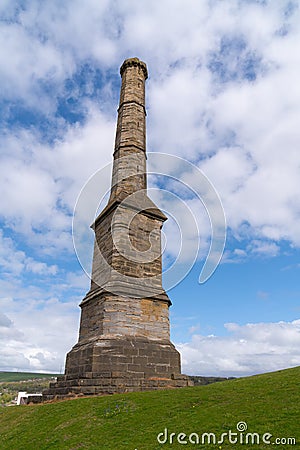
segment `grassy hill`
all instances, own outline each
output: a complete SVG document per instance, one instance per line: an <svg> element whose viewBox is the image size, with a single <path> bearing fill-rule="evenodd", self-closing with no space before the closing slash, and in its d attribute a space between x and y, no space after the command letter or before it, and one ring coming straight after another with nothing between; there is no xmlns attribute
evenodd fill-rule
<svg viewBox="0 0 300 450"><path fill-rule="evenodd" d="M0 371L0 382L14 382L30 380L36 379L49 378L55 377L58 375L56 374L35 373L23 372L10 372Z"/></svg>
<svg viewBox="0 0 300 450"><path fill-rule="evenodd" d="M17 450L30 449L48 449L131 450L182 449L226 449L230 450L267 449L274 448L285 449L300 448L300 367L283 371L189 388L76 399L38 405L0 408L0 448ZM202 445L201 440L203 432L215 433L217 442L223 433L227 433L222 442L213 444L213 435L209 445L207 434ZM247 433L256 433L261 443L254 445L245 441ZM170 433L177 433L173 436L174 444L163 443L166 429L170 443ZM239 435L231 435L231 440L242 439L243 444L231 444L228 437L230 431ZM186 437L182 435L178 438L189 443L182 445L176 441L179 433L185 433ZM296 445L288 444L288 438L296 438ZM286 439L275 445L276 438ZM162 433L160 437L161 445L157 440L158 433ZM198 435L200 440L199 444L190 443L196 441ZM261 442L264 434L267 443ZM247 432L241 430L247 424ZM241 431L237 431L238 422Z"/></svg>
<svg viewBox="0 0 300 450"><path fill-rule="evenodd" d="M25 391L29 393L33 393L40 392L49 386L49 381L57 375L53 374L32 373L24 372L0 372L0 407L4 405L11 405L14 401L17 396L19 391ZM0 442L0 450L1 448L1 440Z"/></svg>

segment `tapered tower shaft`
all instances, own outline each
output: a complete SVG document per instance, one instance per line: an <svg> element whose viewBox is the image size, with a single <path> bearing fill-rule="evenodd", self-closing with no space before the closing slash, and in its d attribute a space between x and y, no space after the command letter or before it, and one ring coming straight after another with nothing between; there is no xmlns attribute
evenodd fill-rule
<svg viewBox="0 0 300 450"><path fill-rule="evenodd" d="M145 98L145 82L148 76L146 64L137 58L131 58L124 61L120 69L122 80L120 95L114 152L111 193L108 204L92 225L96 235L93 261L91 291L101 287L111 291L141 298L163 294L166 302L171 303L162 288L161 239L161 230L162 224L167 218L156 206L147 195L146 166L146 121Z"/></svg>
<svg viewBox="0 0 300 450"><path fill-rule="evenodd" d="M90 289L80 304L81 316L78 342L67 355L66 360L65 375L61 377L44 392L44 398L63 397L69 394L98 394L156 389L186 386L190 384L188 377L180 374L180 355L170 341L169 316L170 300L162 286L161 243L161 229L166 217L148 197L146 189L146 140L145 81L148 77L146 64L136 58L131 58L124 61L120 70L122 81L114 153L111 194L107 205L92 225L95 237L91 283Z"/></svg>
<svg viewBox="0 0 300 450"><path fill-rule="evenodd" d="M146 120L145 97L145 82L148 76L146 64L137 58L132 58L125 60L120 69L120 73L122 78L115 143L112 181L111 200L120 199L137 191L147 188L146 179Z"/></svg>

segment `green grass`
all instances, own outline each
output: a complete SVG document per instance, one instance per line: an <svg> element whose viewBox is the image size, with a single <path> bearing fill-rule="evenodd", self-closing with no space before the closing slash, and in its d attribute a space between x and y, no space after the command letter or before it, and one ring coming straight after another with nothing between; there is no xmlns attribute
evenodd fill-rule
<svg viewBox="0 0 300 450"><path fill-rule="evenodd" d="M25 381L31 379L38 379L55 377L58 375L54 374L35 373L23 372L4 372L0 371L0 382L12 382Z"/></svg>
<svg viewBox="0 0 300 450"><path fill-rule="evenodd" d="M0 448L17 450L28 449L53 449L126 450L185 449L225 449L232 450L265 449L276 448L280 449L299 448L300 444L300 381L300 367L278 372L191 388L76 399L38 405L0 408ZM269 433L274 436L270 439L295 437L297 445L270 445L262 443L258 445L242 444L230 444L228 440L221 444L182 445L178 443L160 445L157 441L157 435L166 428L172 433L196 433L213 432L219 438L222 434L230 431L236 432L236 424L241 421L247 422L248 432L261 434Z"/></svg>

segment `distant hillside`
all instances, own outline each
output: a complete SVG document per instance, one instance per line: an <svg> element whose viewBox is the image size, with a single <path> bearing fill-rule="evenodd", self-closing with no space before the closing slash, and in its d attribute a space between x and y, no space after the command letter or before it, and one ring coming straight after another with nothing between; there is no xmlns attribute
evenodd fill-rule
<svg viewBox="0 0 300 450"><path fill-rule="evenodd" d="M201 385L205 385L217 382L225 381L235 379L235 377L219 377L195 376L189 376L189 378L193 381L195 386Z"/></svg>
<svg viewBox="0 0 300 450"><path fill-rule="evenodd" d="M24 372L10 372L0 371L0 382L13 382L24 381L29 380L46 378L50 378L58 376L57 374L34 373Z"/></svg>
<svg viewBox="0 0 300 450"><path fill-rule="evenodd" d="M188 388L76 399L37 405L6 407L0 408L0 420L1 450L52 449L127 450L190 449L247 450L276 448L281 449L293 449L300 448L300 367L282 371ZM229 435L231 440L238 440L238 443L229 442Z"/></svg>

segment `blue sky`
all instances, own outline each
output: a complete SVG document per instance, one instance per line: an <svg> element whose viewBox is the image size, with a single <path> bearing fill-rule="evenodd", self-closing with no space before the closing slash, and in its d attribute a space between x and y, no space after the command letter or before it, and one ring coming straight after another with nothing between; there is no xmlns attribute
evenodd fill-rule
<svg viewBox="0 0 300 450"><path fill-rule="evenodd" d="M183 371L189 374L239 376L300 365L300 291L299 170L300 164L299 1L229 1L164 0L157 2L95 0L79 1L6 1L0 5L1 162L0 245L0 370L62 371L66 352L77 342L79 314L78 305L89 288L89 281L77 260L72 241L72 220L75 203L81 189L94 172L111 163L120 85L119 68L125 58L136 56L147 63L149 74L147 82L147 150L166 153L189 160L208 177L220 196L227 221L227 242L221 263L206 284L198 281L210 241L209 221L199 201L191 196L184 197L185 205L191 209L200 230L200 253L189 274L169 292L173 305L170 311L172 339L182 354ZM189 265L199 239L186 213L157 191L152 194L160 207L175 212L185 239L185 261ZM165 228L167 240L166 263L175 259L178 246L175 223L171 218ZM153 179L150 184L183 195L178 183ZM184 181L197 185L197 171ZM160 170L169 173L172 168L161 166Z"/></svg>

